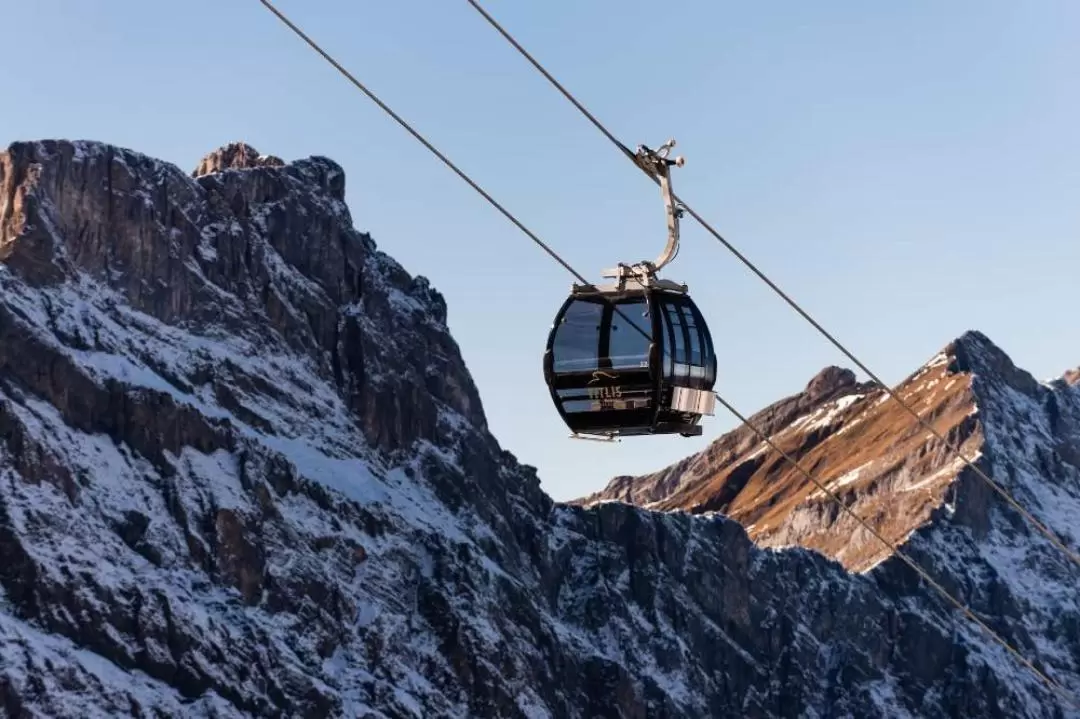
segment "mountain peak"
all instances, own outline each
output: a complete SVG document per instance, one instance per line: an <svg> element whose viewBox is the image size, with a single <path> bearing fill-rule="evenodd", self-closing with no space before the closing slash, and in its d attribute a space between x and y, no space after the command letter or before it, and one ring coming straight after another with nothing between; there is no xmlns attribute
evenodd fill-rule
<svg viewBox="0 0 1080 719"><path fill-rule="evenodd" d="M828 366L823 369L808 382L804 391L811 401L818 401L843 390L856 386L856 375L852 370L835 366Z"/></svg>
<svg viewBox="0 0 1080 719"><path fill-rule="evenodd" d="M750 418L752 423L825 485L875 517L874 525L892 541L900 541L915 527L927 522L960 472L950 453L875 382L857 383L854 371L829 365L817 373L799 393L773 403ZM744 426L717 438L707 449L658 472L638 477L617 477L602 491L582 499L585 505L615 498L656 509L722 513L742 523L755 541L766 546L801 545L825 553L854 571L863 571L885 559L890 553L869 535L852 541L854 526L846 515L837 515L829 497ZM1023 387L1029 379L981 332L969 331L957 338L894 389L897 395L922 415L935 418L935 425L973 454L978 450L977 401L972 375L993 386Z"/></svg>
<svg viewBox="0 0 1080 719"><path fill-rule="evenodd" d="M1008 354L979 330L968 330L944 348L942 354L953 359L947 368L952 372L969 373L988 380L997 379L1016 390L1031 396L1039 391L1040 383L1029 373L1017 367Z"/></svg>
<svg viewBox="0 0 1080 719"><path fill-rule="evenodd" d="M271 167L276 168L285 167L297 172L308 186L321 189L335 199L343 202L345 193L345 173L340 164L324 156L318 155L287 163L275 155L264 155L246 142L231 142L206 155L190 175L196 179L230 170L247 170Z"/></svg>
<svg viewBox="0 0 1080 719"><path fill-rule="evenodd" d="M243 142L231 142L204 156L191 176L196 178L230 169L247 169L261 167L280 167L285 165L284 161L274 155L262 155L253 147Z"/></svg>
<svg viewBox="0 0 1080 719"><path fill-rule="evenodd" d="M943 348L942 353L960 360L963 366L959 371L970 371L970 366L981 359L994 364L999 364L1003 361L1011 365L1008 355L984 333L977 330L972 329L966 331Z"/></svg>

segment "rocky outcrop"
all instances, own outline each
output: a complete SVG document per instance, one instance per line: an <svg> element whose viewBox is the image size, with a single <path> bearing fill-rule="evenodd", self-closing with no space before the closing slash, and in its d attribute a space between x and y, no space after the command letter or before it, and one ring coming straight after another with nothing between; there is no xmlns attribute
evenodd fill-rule
<svg viewBox="0 0 1080 719"><path fill-rule="evenodd" d="M590 505L599 501L623 501L653 508L680 508L695 512L719 511L738 518L740 506L733 502L749 486L759 481L779 488L776 473L790 469L779 455L766 465L764 454L753 450L765 447L756 434L746 426L741 426L711 444L703 453L690 457L658 472L643 477L617 476L601 491L574 501L574 504ZM840 412L874 391L874 383L858 383L853 372L836 367L827 367L812 378L802 392L775 402L752 416L754 425L773 438L799 420L833 407L835 412ZM833 417L800 433L798 447L780 447L796 452L799 457L827 438L827 429Z"/></svg>
<svg viewBox="0 0 1080 719"><path fill-rule="evenodd" d="M286 164L279 157L262 155L255 149L242 142L234 142L222 147L203 158L191 176L196 178L230 169L245 169L261 167L281 167Z"/></svg>
<svg viewBox="0 0 1080 719"><path fill-rule="evenodd" d="M775 404L750 418L776 443L892 543L902 542L942 508L953 508L959 493L985 516L987 483L883 390L870 384L855 386L853 373L829 366L815 377L803 392ZM796 545L817 549L855 571L864 571L891 555L891 550L837 508L834 501L745 426L718 439L703 452L648 476L614 478L605 489L574 502L586 506L604 501L625 501L660 510L684 510L693 513L721 512L740 521L759 545L778 547ZM1080 426L1061 422L1059 406L1076 401L1066 382L1043 385L1012 363L1008 356L980 332L971 331L955 341L892 390L970 460L992 474L985 421L980 416L1016 394L1037 405L1048 407L1058 436L1047 443L1054 448L1071 447L1080 437ZM997 471L1008 475L1017 456L1009 453Z"/></svg>
<svg viewBox="0 0 1080 719"><path fill-rule="evenodd" d="M488 431L478 394L446 327L446 304L424 278L412 277L351 225L341 168L327 158L274 162L239 144L209 155L194 174L107 144L49 141L13 145L0 161L0 557L0 705L12 717L767 717L853 716L1062 717L1067 706L1013 659L925 590L902 563L886 558L871 573L855 574L816 551L761 549L734 518L651 511L612 501L590 508L554 504L541 490L535 472L504 452ZM974 502L965 488L952 515L941 512L907 544L1005 636L1063 683L1077 688L1077 620L1069 589L1078 579L992 500ZM1033 391L981 432L1022 485L1051 457L1022 428L1043 419L1065 458L1080 406L1010 379L1000 393ZM867 404L869 389L841 370L828 370L799 397L768 408L770 427L788 426L808 413L823 427ZM957 368L942 422L967 415L961 398L978 391L982 350L968 356L975 382ZM1036 497L1068 510L1075 475L1062 464L1060 494Z"/></svg>

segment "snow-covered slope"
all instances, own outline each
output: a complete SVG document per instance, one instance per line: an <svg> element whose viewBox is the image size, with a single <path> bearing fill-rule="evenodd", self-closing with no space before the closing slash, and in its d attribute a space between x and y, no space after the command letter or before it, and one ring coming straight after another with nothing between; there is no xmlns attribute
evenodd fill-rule
<svg viewBox="0 0 1080 719"><path fill-rule="evenodd" d="M590 508L556 505L541 492L535 472L502 450L488 432L476 389L446 328L446 304L424 278L412 277L351 225L340 166L318 157L287 163L238 144L214 152L191 177L165 163L103 143L15 143L0 159L0 706L12 717L743 717L1076 717L1027 670L930 594L894 559L861 576L810 550L762 550L731 518L648 511L616 502ZM1078 626L1070 591L1077 578L1020 527L1003 526L986 497L916 534L911 543L999 629L1062 682L1077 690ZM999 410L1046 419L1037 433L987 435L1036 462L1016 472L1040 472L1036 436L1080 420L1080 402L1073 389L1050 420L1038 396ZM1073 489L1043 489L1020 473L1016 479L1064 507ZM1052 572L1059 583L1047 591L1020 591Z"/></svg>

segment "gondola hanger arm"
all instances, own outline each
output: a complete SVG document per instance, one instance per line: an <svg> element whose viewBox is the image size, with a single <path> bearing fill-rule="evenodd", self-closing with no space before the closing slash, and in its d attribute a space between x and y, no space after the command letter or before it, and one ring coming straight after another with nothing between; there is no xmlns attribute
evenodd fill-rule
<svg viewBox="0 0 1080 719"><path fill-rule="evenodd" d="M664 205L667 223L667 242L661 254L652 262L644 261L631 265L621 264L616 268L604 270L604 276L617 278L620 282L631 276L645 284L656 281L656 274L674 259L679 250L679 221L684 211L674 195L670 174L671 165L681 167L685 164L685 157L668 158L670 152L676 143L674 139L670 139L654 151L645 145L639 145L636 152L633 156L635 164L659 184Z"/></svg>

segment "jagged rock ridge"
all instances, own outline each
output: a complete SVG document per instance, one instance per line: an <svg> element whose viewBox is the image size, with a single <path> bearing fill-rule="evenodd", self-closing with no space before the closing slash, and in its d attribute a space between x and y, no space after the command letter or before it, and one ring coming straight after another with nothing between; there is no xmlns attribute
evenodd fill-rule
<svg viewBox="0 0 1080 719"><path fill-rule="evenodd" d="M88 141L13 144L0 158L0 563L0 705L13 717L187 716L813 717L868 716L1065 717L1061 702L980 633L929 596L903 565L887 559L866 575L854 575L814 551L758 549L736 521L606 503L592 509L554 504L541 490L534 471L503 451L487 430L479 397L446 326L446 304L425 279L410 276L351 225L341 166L321 156L285 163L237 142L208 156L193 174L131 151ZM1033 626L1028 598L965 583L965 598L1063 682L1076 686L1077 623L1067 610L1053 627ZM968 522L930 524L909 540L957 584L971 578L954 549L979 552L997 525L990 502ZM848 375L832 372L815 385L816 403L851 393ZM1049 567L1071 576L1030 541L1037 568L1016 567L1024 582ZM1062 400L1054 423L1080 414ZM932 532L958 534L952 546Z"/></svg>
<svg viewBox="0 0 1080 719"><path fill-rule="evenodd" d="M961 478L978 479L966 464L875 383L856 384L854 372L830 366L813 378L803 392L778 401L750 418L781 447L892 541L901 542L940 508L952 508ZM721 512L740 521L759 545L778 547L796 544L817 549L857 571L864 571L892 553L836 507L835 503L746 426L721 437L703 451L650 475L616 477L602 490L574 502L586 506L603 501L624 501L660 510L684 510L694 513ZM1069 459L1080 440L1080 426L1059 421L1057 406L1076 401L1067 373L1063 381L1043 385L1014 365L1005 353L981 333L973 331L961 336L892 390L969 459L993 474L983 456L987 445L979 409L998 408L1007 419L1024 408L1016 393L1048 409L1055 433L1049 447ZM1074 486L1067 478L1058 490L1067 506L1076 501ZM1036 489L1059 482L1053 475L1031 477ZM1066 520L1059 531L1070 537L1072 528ZM991 429L1018 432L1020 427ZM1065 458L1067 468L1076 464Z"/></svg>
<svg viewBox="0 0 1080 719"><path fill-rule="evenodd" d="M1080 661L1080 633L1062 628L1080 626L1076 587L1080 585L1079 569L962 460L876 384L855 385L854 375L846 370L842 384L823 380L842 375L832 366L813 379L802 393L780 400L749 419L891 543L922 559L933 576L990 616L1007 616L1033 643L1055 653L1073 684ZM1080 516L1080 396L1073 373L1044 385L1019 368L983 334L972 330L951 343L892 391L1075 551L1080 542L1075 519ZM622 501L655 510L707 515L718 511L742 524L759 547L808 547L844 564L851 571L872 573L894 553L750 430L741 427L717 439L703 451L650 475L616 477L602 490L573 502L584 507ZM834 387L828 394L815 388Z"/></svg>

